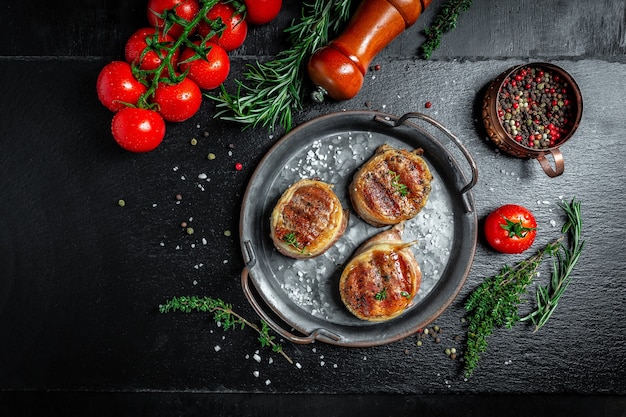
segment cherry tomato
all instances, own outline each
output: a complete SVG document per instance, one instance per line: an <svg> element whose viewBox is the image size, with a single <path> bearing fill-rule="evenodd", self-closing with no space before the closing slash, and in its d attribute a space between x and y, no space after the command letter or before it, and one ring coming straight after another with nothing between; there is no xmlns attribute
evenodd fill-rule
<svg viewBox="0 0 626 417"><path fill-rule="evenodd" d="M204 47L210 48L205 57L201 57L191 61L187 61L197 56L196 52L189 47L181 52L179 66L182 72L188 70L188 77L196 83L202 90L211 90L216 88L227 79L230 69L230 60L226 51L218 45L210 42L206 42Z"/></svg>
<svg viewBox="0 0 626 417"><path fill-rule="evenodd" d="M508 204L498 208L488 215L485 221L485 236L489 244L496 250L503 253L521 253L530 248L534 241L536 236L537 223L533 215L529 210L522 206L513 204Z"/></svg>
<svg viewBox="0 0 626 417"><path fill-rule="evenodd" d="M243 43L247 35L247 24L242 15L236 11L236 9L229 4L219 2L207 12L207 17L212 20L217 21L219 18L226 26L221 35L212 37L210 41L216 43L224 48L228 52L240 47ZM210 33L211 28L206 22L202 21L198 24L198 33L204 38Z"/></svg>
<svg viewBox="0 0 626 417"><path fill-rule="evenodd" d="M130 107L125 107L116 113L113 118L111 125L112 134L116 142L123 148L132 152L147 152L156 148L162 141L164 137L166 127L163 118L155 111L146 109Z"/></svg>
<svg viewBox="0 0 626 417"><path fill-rule="evenodd" d="M261 25L266 24L273 20L280 12L282 5L282 0L244 0L247 12L246 19L250 24Z"/></svg>
<svg viewBox="0 0 626 417"><path fill-rule="evenodd" d="M181 82L172 85L163 83L159 84L156 89L154 95L153 102L159 105L158 111L163 118L167 121L174 122L182 122L192 117L199 110L202 100L202 92L196 83L188 78L184 78Z"/></svg>
<svg viewBox="0 0 626 417"><path fill-rule="evenodd" d="M167 50L159 48L158 44L171 44L175 41L171 36L160 34L157 39L155 28L141 28L132 34L125 45L125 58L128 63L137 63L140 69L145 70L153 70L159 67L162 61L167 54ZM175 67L178 61L178 51L176 51L172 57L172 63ZM150 45L150 50L142 56L149 43Z"/></svg>
<svg viewBox="0 0 626 417"><path fill-rule="evenodd" d="M165 10L171 10L175 8L175 14L179 17L188 21L191 21L200 10L200 6L198 0L148 0L147 13L148 21L152 27L158 26L161 30L164 26L164 20L158 16L162 15ZM183 27L178 24L174 24L167 33L171 36L177 38L183 33ZM195 31L195 27L189 34L191 35Z"/></svg>
<svg viewBox="0 0 626 417"><path fill-rule="evenodd" d="M126 107L126 103L132 105L136 104L140 96L146 92L147 87L142 84L134 77L130 64L123 61L113 61L104 66L99 74L96 83L97 94L101 103L110 110L116 112Z"/></svg>

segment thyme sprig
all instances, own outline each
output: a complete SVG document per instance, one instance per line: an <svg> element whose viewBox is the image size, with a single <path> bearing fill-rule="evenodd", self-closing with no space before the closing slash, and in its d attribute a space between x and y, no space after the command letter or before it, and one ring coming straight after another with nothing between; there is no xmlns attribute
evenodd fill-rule
<svg viewBox="0 0 626 417"><path fill-rule="evenodd" d="M259 334L258 339L262 347L271 347L272 351L281 354L291 365L294 361L285 353L281 345L274 341L275 337L269 333L270 329L266 322L262 321L260 326L249 321L234 311L231 305L221 300L208 297L188 296L181 296L179 297L174 297L158 307L161 313L167 313L175 311L190 313L194 311L212 313L216 323L220 323L221 327L225 330L232 329L238 327L242 329L246 326L250 327Z"/></svg>
<svg viewBox="0 0 626 417"><path fill-rule="evenodd" d="M563 234L569 232L570 246L562 244L563 236L547 245L531 257L512 266L505 265L497 275L485 279L482 284L473 291L468 298L465 305L468 326L466 348L464 355L464 372L466 377L470 377L477 365L481 355L488 348L487 337L491 335L495 328L502 327L510 328L522 321L530 320L535 326L535 331L544 325L554 312L560 298L571 280L571 273L580 256L585 242L580 239L582 225L580 203L574 199L569 203L563 203L559 206L566 212L567 220L562 229ZM549 286L537 286L537 306L532 312L522 318L519 316L518 307L524 301L522 297L537 274L537 270L546 256L553 258L553 270Z"/></svg>
<svg viewBox="0 0 626 417"><path fill-rule="evenodd" d="M343 22L349 18L351 0L317 0L312 4L303 2L301 19L296 23L295 21L284 31L291 46L278 54L274 60L264 63L249 64L244 75L245 82L236 80L236 93L230 94L223 85L218 95L207 94L216 104L217 112L215 117L243 124L244 129L261 125L273 130L276 125L280 125L287 131L291 130L293 121L293 111L302 109L304 70L305 59L319 47L327 43L331 33L337 32Z"/></svg>
<svg viewBox="0 0 626 417"><path fill-rule="evenodd" d="M430 59L433 51L440 47L442 35L456 28L458 18L461 12L468 10L472 3L472 0L448 0L446 4L441 9L436 16L432 25L424 29L426 39L422 44L420 48L425 59Z"/></svg>
<svg viewBox="0 0 626 417"><path fill-rule="evenodd" d="M521 321L531 320L535 327L535 331L539 330L546 323L553 313L558 305L560 299L572 279L571 273L580 257L585 243L581 238L582 220L580 209L580 202L573 199L570 204L563 203L559 206L565 211L568 219L562 228L562 233L569 233L569 247L561 246L553 260L553 267L550 281L548 285L544 286L539 285L536 290L536 299L537 305L534 311L521 319Z"/></svg>

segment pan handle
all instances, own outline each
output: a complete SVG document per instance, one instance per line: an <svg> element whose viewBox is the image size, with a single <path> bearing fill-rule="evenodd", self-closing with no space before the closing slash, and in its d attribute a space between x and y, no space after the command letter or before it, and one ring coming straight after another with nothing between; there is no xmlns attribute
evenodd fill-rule
<svg viewBox="0 0 626 417"><path fill-rule="evenodd" d="M396 120L389 120L381 116L376 116L376 120L389 124L395 127L405 124L409 119L414 118L420 119L425 121L437 128L450 138L454 144L458 147L461 152L466 159L470 167L472 174L472 178L461 190L461 194L463 194L465 198L464 200L467 212L472 212L473 208L466 194L477 184L478 178L478 171L477 166L473 158L467 149L459 139L449 130L438 121L422 113L416 112L410 112L405 114Z"/></svg>
<svg viewBox="0 0 626 417"><path fill-rule="evenodd" d="M278 334L291 342L299 344L307 344L312 343L317 340L328 343L335 344L340 340L341 337L323 328L314 329L309 335L303 336L297 336L286 330L267 314L261 305L257 300L253 292L249 278L249 272L256 262L253 249L249 240L244 243L249 259L241 274L241 284L245 295L249 302L260 317L264 321Z"/></svg>

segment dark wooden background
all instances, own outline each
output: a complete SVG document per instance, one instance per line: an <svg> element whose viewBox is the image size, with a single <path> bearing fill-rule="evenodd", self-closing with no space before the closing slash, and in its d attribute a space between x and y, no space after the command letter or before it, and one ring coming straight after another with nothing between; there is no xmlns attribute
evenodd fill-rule
<svg viewBox="0 0 626 417"><path fill-rule="evenodd" d="M375 109L398 115L421 110L440 120L461 138L476 160L481 177L473 192L480 222L496 206L513 202L532 208L541 229L535 248L555 238L562 220L557 202L577 197L582 203L586 247L571 284L550 323L537 334L523 325L495 332L477 371L468 381L461 375L461 363L445 357L445 347L463 348L454 336L464 336L463 303L469 292L503 265L523 258L493 253L480 234L469 278L456 301L434 322L442 328L443 341L416 347L417 336L375 348L344 348L321 344L284 346L301 370L266 350L260 350L261 363L252 359L259 346L253 331L222 331L205 315L158 314L158 305L174 295L196 294L223 298L249 319L257 317L240 290L239 277L243 264L238 241L238 214L243 193L256 164L283 132L258 129L241 132L240 127L213 119L214 109L207 100L193 120L169 127L163 145L148 155L131 155L116 147L109 134L110 113L98 103L94 84L99 71L109 60L122 58L125 40L136 29L145 25L145 1L66 1L6 2L0 5L0 118L0 408L2 414L107 415L414 415L425 412L435 416L540 415L626 416L626 312L624 220L625 156L626 1L476 1L428 62L418 54L423 30L444 2L436 0L415 25L400 36L374 60L382 69L368 76L360 94L350 101L307 106L295 116L297 125L322 114L346 110ZM549 61L569 71L581 86L584 102L583 120L574 138L564 145L565 174L548 179L536 161L513 158L495 151L480 124L479 109L486 86L500 72L518 63ZM245 45L232 54L232 82L249 62L269 59L286 46L282 31L300 12L300 2L287 2L274 24L251 29ZM194 236L181 234L180 221L193 216ZM204 172L213 180L201 191L196 177ZM174 203L176 193L184 194L181 204ZM123 211L116 203L122 197L127 203ZM190 247L204 236L209 243ZM205 158L209 151L217 155L213 162ZM232 168L239 160L243 171Z"/></svg>

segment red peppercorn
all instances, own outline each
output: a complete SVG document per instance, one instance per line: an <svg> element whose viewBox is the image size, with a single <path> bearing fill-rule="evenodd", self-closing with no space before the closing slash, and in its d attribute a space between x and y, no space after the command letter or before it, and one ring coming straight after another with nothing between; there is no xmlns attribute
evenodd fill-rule
<svg viewBox="0 0 626 417"><path fill-rule="evenodd" d="M429 101L428 100L425 104L425 108L430 108L432 107L432 103Z"/></svg>
<svg viewBox="0 0 626 417"><path fill-rule="evenodd" d="M235 168L237 171L241 171L243 168L243 167L242 163L238 162L235 164Z"/></svg>

